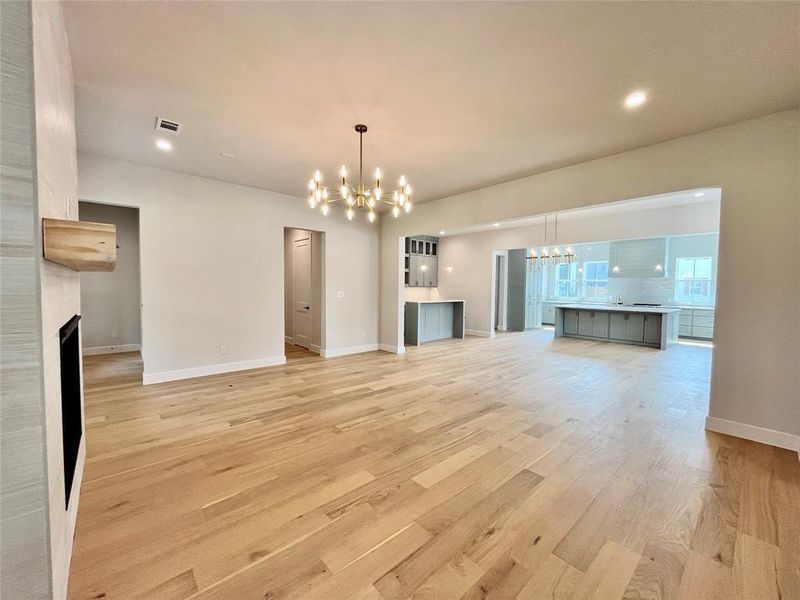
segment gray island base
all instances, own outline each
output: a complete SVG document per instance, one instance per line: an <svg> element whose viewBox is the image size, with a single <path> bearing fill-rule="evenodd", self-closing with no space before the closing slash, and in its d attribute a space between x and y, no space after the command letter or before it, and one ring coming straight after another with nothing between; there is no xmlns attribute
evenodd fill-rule
<svg viewBox="0 0 800 600"><path fill-rule="evenodd" d="M449 338L464 338L465 332L465 313L463 300L438 300L432 301L405 302L405 329L404 337L406 345L415 345L434 340Z"/></svg>
<svg viewBox="0 0 800 600"><path fill-rule="evenodd" d="M680 309L673 308L605 305L560 304L555 306L555 337L569 337L644 346L665 349L678 341Z"/></svg>

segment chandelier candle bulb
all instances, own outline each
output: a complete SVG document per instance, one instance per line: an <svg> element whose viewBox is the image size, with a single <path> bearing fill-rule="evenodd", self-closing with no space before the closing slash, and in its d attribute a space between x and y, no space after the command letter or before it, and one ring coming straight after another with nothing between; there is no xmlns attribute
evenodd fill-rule
<svg viewBox="0 0 800 600"><path fill-rule="evenodd" d="M340 176L341 176L343 180L343 184L345 183L344 181L347 175L347 170L345 165L342 165L340 169Z"/></svg>
<svg viewBox="0 0 800 600"><path fill-rule="evenodd" d="M400 210L398 206L394 206L392 209L392 213L393 217L397 218L400 214Z"/></svg>
<svg viewBox="0 0 800 600"><path fill-rule="evenodd" d="M354 212L351 207L346 211L346 215L348 220L352 220L354 217Z"/></svg>
<svg viewBox="0 0 800 600"><path fill-rule="evenodd" d="M321 207L321 213L326 216L328 215L329 211L329 207L327 203L323 203Z"/></svg>
<svg viewBox="0 0 800 600"><path fill-rule="evenodd" d="M376 216L374 212L370 211L368 214L368 218L369 222L374 222L376 218Z"/></svg>

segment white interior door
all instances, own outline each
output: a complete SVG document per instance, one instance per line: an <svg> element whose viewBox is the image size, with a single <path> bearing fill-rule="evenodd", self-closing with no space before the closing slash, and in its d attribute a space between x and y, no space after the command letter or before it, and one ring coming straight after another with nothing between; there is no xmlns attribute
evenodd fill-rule
<svg viewBox="0 0 800 600"><path fill-rule="evenodd" d="M310 349L311 339L312 285L312 258L311 247L312 239L308 238L294 240L293 255L293 289L294 311L294 344Z"/></svg>

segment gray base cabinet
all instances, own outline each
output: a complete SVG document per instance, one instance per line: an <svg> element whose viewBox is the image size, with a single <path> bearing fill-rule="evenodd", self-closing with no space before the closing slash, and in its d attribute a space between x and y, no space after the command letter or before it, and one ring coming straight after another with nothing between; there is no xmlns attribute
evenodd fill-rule
<svg viewBox="0 0 800 600"><path fill-rule="evenodd" d="M610 322L609 337L613 340L640 342L644 342L644 315L626 313L622 314L610 314L609 318Z"/></svg>
<svg viewBox="0 0 800 600"><path fill-rule="evenodd" d="M406 345L415 345L434 340L450 338L464 338L465 320L464 301L448 301L422 302L405 302L405 333L404 337Z"/></svg>
<svg viewBox="0 0 800 600"><path fill-rule="evenodd" d="M555 337L572 337L654 347L664 349L678 340L678 309L665 309L661 312L645 311L632 307L586 308L570 305L555 307Z"/></svg>

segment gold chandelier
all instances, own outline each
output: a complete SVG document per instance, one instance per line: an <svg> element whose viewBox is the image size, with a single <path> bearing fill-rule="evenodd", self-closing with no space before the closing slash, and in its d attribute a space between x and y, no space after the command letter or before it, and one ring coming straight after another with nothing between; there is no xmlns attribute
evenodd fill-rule
<svg viewBox="0 0 800 600"><path fill-rule="evenodd" d="M555 245L551 252L549 248L547 223L549 218L545 214L545 244L541 250L541 254L537 254L536 249L531 247L531 255L525 258L531 261L532 266L537 267L541 267L549 264L553 265L570 264L574 261L575 255L571 247L567 247L563 253L558 244L558 212L555 215Z"/></svg>
<svg viewBox="0 0 800 600"><path fill-rule="evenodd" d="M374 185L368 187L363 180L363 135L367 130L367 125L357 124L354 129L359 135L359 163L358 182L355 188L347 182L347 167L343 164L340 170L341 186L337 189L327 187L322 185L322 175L318 169L308 184L309 195L308 200L309 206L314 210L318 204L323 215L329 214L329 204L342 200L347 205L346 216L351 221L354 217L356 208L368 210L368 221L373 222L377 219L374 209L379 202L392 206L392 214L395 218L399 216L401 211L410 212L412 206L410 198L412 190L404 175L399 178L399 188L387 193L381 187L381 169L377 167L374 174L375 180Z"/></svg>

